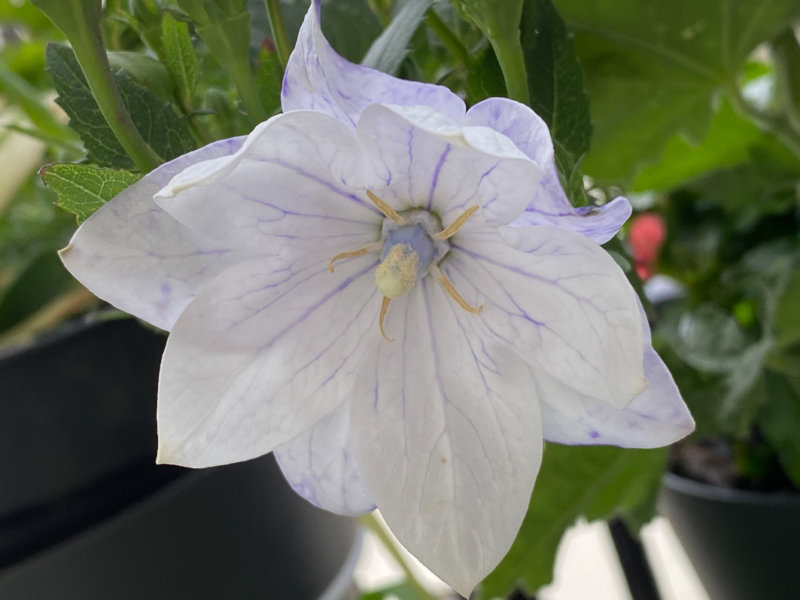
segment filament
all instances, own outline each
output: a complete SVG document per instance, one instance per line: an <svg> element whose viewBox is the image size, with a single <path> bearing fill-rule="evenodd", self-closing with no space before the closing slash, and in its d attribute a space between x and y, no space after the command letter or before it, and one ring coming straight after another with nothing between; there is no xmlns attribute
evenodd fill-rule
<svg viewBox="0 0 800 600"><path fill-rule="evenodd" d="M453 236L479 208L479 206L475 205L465 211L450 224L450 225L440 232L432 235L433 238L437 240L445 240Z"/></svg>
<svg viewBox="0 0 800 600"><path fill-rule="evenodd" d="M379 317L379 328L382 336L389 342L396 341L392 338L389 338L385 332L384 327L384 320L387 313L388 307L391 300L390 298L384 296L381 307Z"/></svg>

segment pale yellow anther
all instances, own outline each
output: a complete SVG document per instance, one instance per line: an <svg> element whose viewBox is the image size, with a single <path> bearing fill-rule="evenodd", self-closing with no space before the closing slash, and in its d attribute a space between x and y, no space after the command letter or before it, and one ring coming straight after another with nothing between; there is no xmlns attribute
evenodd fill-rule
<svg viewBox="0 0 800 600"><path fill-rule="evenodd" d="M414 286L417 280L417 270L420 258L409 244L398 243L392 247L375 271L376 284L380 292L387 298L391 299L396 298L410 291Z"/></svg>
<svg viewBox="0 0 800 600"><path fill-rule="evenodd" d="M389 219L399 225L402 225L406 224L406 220L400 215L387 203L381 199L370 190L366 190L367 195L380 211Z"/></svg>
<svg viewBox="0 0 800 600"><path fill-rule="evenodd" d="M332 258L329 262L328 266L328 270L332 273L334 273L334 265L337 261L351 258L355 258L366 254L372 250L371 246L367 246L354 251L343 252L338 254Z"/></svg>
<svg viewBox="0 0 800 600"><path fill-rule="evenodd" d="M453 236L466 222L473 214L479 210L479 206L475 205L465 211L450 224L450 225L440 232L432 235L433 238L437 240L445 240Z"/></svg>
<svg viewBox="0 0 800 600"><path fill-rule="evenodd" d="M384 327L384 320L387 313L388 307L391 299L387 297L384 297L382 303L379 316L379 328L382 336L389 342L395 341L394 338L389 338L385 332Z"/></svg>
<svg viewBox="0 0 800 600"><path fill-rule="evenodd" d="M477 314L481 312L486 304L475 307L468 303L460 294L449 279L437 266L433 265L429 268L432 274L450 296L458 303L460 307L469 312Z"/></svg>

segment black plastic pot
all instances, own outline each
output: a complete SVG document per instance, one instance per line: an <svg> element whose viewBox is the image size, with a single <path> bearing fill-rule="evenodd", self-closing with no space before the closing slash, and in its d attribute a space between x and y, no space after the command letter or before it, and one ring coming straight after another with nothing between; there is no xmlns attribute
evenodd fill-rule
<svg viewBox="0 0 800 600"><path fill-rule="evenodd" d="M664 478L659 503L659 511L669 519L712 600L787 600L800 597L800 494L751 492L718 487L696 482L673 474L667 474Z"/></svg>
<svg viewBox="0 0 800 600"><path fill-rule="evenodd" d="M359 544L354 521L318 510L294 494L269 456L237 465L197 471L155 465L155 393L158 365L165 338L128 319L77 327L49 341L0 358L0 597L4 600L181 600L198 598L308 600L320 597L337 600L346 596Z"/></svg>

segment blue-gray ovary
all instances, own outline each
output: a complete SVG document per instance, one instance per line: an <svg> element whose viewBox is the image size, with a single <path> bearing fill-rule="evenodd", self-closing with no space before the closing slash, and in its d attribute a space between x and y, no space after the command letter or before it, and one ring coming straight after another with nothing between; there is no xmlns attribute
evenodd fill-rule
<svg viewBox="0 0 800 600"><path fill-rule="evenodd" d="M418 256L417 273L417 279L420 279L426 272L433 259L436 252L436 248L434 242L422 226L417 224L402 226L388 231L386 237L381 255L381 261L385 260L392 247L398 244L404 244L410 247Z"/></svg>

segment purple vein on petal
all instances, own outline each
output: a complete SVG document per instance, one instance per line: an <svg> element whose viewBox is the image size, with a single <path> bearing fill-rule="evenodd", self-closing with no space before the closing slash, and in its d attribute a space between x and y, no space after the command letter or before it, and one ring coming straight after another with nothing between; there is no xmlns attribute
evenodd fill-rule
<svg viewBox="0 0 800 600"><path fill-rule="evenodd" d="M452 148L451 144L448 143L437 164L434 171L427 203L427 211L432 209L434 195L436 190L440 173Z"/></svg>

